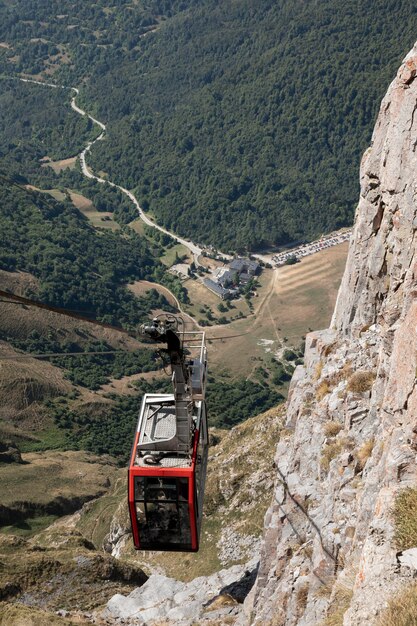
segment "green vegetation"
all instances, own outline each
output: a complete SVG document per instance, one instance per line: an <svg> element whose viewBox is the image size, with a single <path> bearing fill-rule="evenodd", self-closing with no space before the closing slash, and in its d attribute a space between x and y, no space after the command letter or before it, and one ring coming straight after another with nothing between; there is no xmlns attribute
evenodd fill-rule
<svg viewBox="0 0 417 626"><path fill-rule="evenodd" d="M74 188L92 202L97 211L113 213L113 218L121 225L126 225L138 218L138 213L133 203L129 200L125 194L115 187L101 184L93 179L88 179L81 174L78 170L67 170L55 176L54 184L59 187Z"/></svg>
<svg viewBox="0 0 417 626"><path fill-rule="evenodd" d="M197 3L184 3L185 10L166 22L155 35L142 39L130 57L108 71L98 70L83 91L84 100L97 106L98 116L109 122L108 141L93 147L93 163L138 192L144 207L149 207L163 225L195 240L208 242L223 249L253 249L267 244L306 239L351 223L358 194L358 170L360 157L369 142L379 103L402 57L414 43L417 15L409 2L377 0L364 4L345 2L295 3L289 0L223 3L208 0ZM111 99L102 96L111 83Z"/></svg>
<svg viewBox="0 0 417 626"><path fill-rule="evenodd" d="M210 408L209 417L209 422L212 426L229 428L278 404L284 398L281 394L270 388L265 383L259 384L249 380L241 379L231 382L226 380L209 377L209 382L207 390L207 399Z"/></svg>
<svg viewBox="0 0 417 626"><path fill-rule="evenodd" d="M2 438L9 439L15 442L19 449L23 453L36 452L40 452L48 450L57 450L66 449L67 443L65 432L55 424L51 424L51 425L41 430L37 430L35 435L28 437L17 432L11 436L1 434Z"/></svg>
<svg viewBox="0 0 417 626"><path fill-rule="evenodd" d="M17 536L32 536L44 529L54 522L58 516L54 515L41 515L35 517L22 520L16 522L12 525L6 526L2 526L0 530L0 534L9 534Z"/></svg>
<svg viewBox="0 0 417 626"><path fill-rule="evenodd" d="M400 61L414 42L417 17L416 8L405 0L373 0L367 3L323 0L318 3L295 3L291 0L221 3L210 0L151 0L145 5L128 0L117 0L87 5L79 0L61 0L59 16L46 1L15 0L0 7L0 39L11 47L0 49L0 71L6 74L24 72L34 75L46 71L67 84L83 84L81 99L95 114L109 124L108 140L93 146L94 167L106 171L125 186L136 189L142 201L164 225L198 241L209 242L221 248L255 248L268 243L280 243L309 238L351 222L358 193L357 174L360 155L368 143L379 102Z"/></svg>
<svg viewBox="0 0 417 626"><path fill-rule="evenodd" d="M113 354L96 354L83 356L83 352L104 352L111 351L113 347L104 341L89 341L82 346L74 342L61 342L55 337L44 338L37 331L33 331L27 339L18 341L4 336L0 333L0 337L18 348L30 353L38 354L59 353L77 353L77 356L52 357L48 360L55 365L66 370L66 377L75 384L94 390L98 389L112 378L120 379L120 378L138 373L153 371L159 368L160 364L156 362L156 351L143 348L131 352L119 350Z"/></svg>
<svg viewBox="0 0 417 626"><path fill-rule="evenodd" d="M60 203L45 195L24 188L4 176L0 176L0 226L4 244L0 251L0 268L10 271L21 270L29 272L39 278L41 286L37 297L43 301L82 312L110 323L129 325L140 323L152 309L161 308L172 310L165 298L153 290L140 299L135 298L124 286L126 282L143 278L152 279L157 272L157 264L147 249L146 243L131 230L124 232L122 236L116 233L104 232L98 234L69 202Z"/></svg>
<svg viewBox="0 0 417 626"><path fill-rule="evenodd" d="M292 371L289 367L285 367L283 363L279 361L273 360L271 368L271 382L275 385L279 386L290 380L292 375Z"/></svg>
<svg viewBox="0 0 417 626"><path fill-rule="evenodd" d="M168 378L149 381L141 380L135 381L134 385L139 391L138 395L122 397L109 393L108 398L114 400L112 404L100 405L99 409L92 411L90 407L71 409L70 404L66 398L52 400L47 404L57 426L65 431L66 435L65 447L77 450L87 450L100 454L108 453L118 459L121 464L126 463L130 450L143 394L157 391L164 393L172 392L171 382ZM262 385L242 379L232 383L210 377L208 386L207 399L209 406L209 424L213 426L229 428L276 405L284 396Z"/></svg>
<svg viewBox="0 0 417 626"><path fill-rule="evenodd" d="M87 142L98 135L98 130L88 118L79 115L69 109L70 99L72 94L70 90L53 89L23 83L17 80L8 80L0 79L0 170L6 171L14 177L23 177L32 184L39 185L44 182L48 185L53 177L52 168L43 166L40 160L46 157L52 160L64 159L79 153Z"/></svg>

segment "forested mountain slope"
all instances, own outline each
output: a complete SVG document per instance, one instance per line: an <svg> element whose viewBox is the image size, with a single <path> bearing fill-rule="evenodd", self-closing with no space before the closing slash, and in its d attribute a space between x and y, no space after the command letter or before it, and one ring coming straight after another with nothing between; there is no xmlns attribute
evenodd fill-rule
<svg viewBox="0 0 417 626"><path fill-rule="evenodd" d="M155 263L141 239L133 233L125 238L111 232L98 234L69 203L60 203L45 195L22 187L0 173L1 229L5 244L0 253L0 268L10 271L18 270L30 272L40 280L39 298L50 303L82 311L114 323L138 323L156 302L140 308L137 301L124 285L129 280L151 276Z"/></svg>
<svg viewBox="0 0 417 626"><path fill-rule="evenodd" d="M407 0L293 2L288 0L270 0L226 2L204 1L135 3L103 1L91 6L78 1L24 3L16 0L3 5L0 37L10 48L2 48L2 70L54 74L70 83L84 80L82 96L109 125L107 140L95 146L93 164L127 186L137 190L145 208L150 207L160 222L186 236L225 248L244 248L307 238L351 222L357 190L357 171L360 154L367 144L383 90L416 35L417 11Z"/></svg>
<svg viewBox="0 0 417 626"><path fill-rule="evenodd" d="M108 143L96 149L96 164L134 186L166 226L222 247L255 247L264 243L303 239L351 222L357 193L358 165L361 153L368 142L382 90L391 77L398 62L414 38L417 16L406 2L262 2L206 2L166 23L155 35L144 39L133 70L131 62L110 72L111 91L103 98L109 77L95 77L88 87L88 97L100 105L100 114L111 123Z"/></svg>

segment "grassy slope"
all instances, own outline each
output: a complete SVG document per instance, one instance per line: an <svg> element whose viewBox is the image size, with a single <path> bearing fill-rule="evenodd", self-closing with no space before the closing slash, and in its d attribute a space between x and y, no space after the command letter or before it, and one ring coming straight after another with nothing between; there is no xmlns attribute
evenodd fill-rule
<svg viewBox="0 0 417 626"><path fill-rule="evenodd" d="M205 498L201 548L198 554L187 554L179 563L177 555L168 553L139 553L134 551L130 535L122 550L123 559L137 564L147 572L162 568L166 575L179 579L190 580L197 576L211 574L222 568L251 558L250 549L242 549L237 554L237 558L222 556L230 541L223 535L224 531L237 534L231 543L235 547L248 536L259 537L263 529L263 517L271 497L274 477L273 456L282 426L282 408L270 410L237 426L230 431L212 430L212 438L215 443L211 446ZM126 503L126 470L121 470L111 492L88 506L76 526L99 549L113 520L122 528L130 528Z"/></svg>

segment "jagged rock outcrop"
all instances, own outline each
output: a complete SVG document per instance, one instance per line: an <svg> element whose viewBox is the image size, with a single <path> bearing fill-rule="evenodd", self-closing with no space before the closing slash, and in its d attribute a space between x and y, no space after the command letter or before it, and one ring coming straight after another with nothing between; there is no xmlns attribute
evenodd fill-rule
<svg viewBox="0 0 417 626"><path fill-rule="evenodd" d="M417 359L417 44L405 59L382 104L370 147L364 155L361 166L361 192L347 264L330 330L307 335L305 365L297 368L291 386L286 420L287 436L279 442L276 454L277 480L274 498L266 517L259 575L238 623L283 626L331 624L358 626L377 624L390 596L411 583L416 573L414 553L400 554L396 546L393 507L397 494L406 487L417 485L417 388L416 381Z"/></svg>
<svg viewBox="0 0 417 626"><path fill-rule="evenodd" d="M188 583L181 582L158 574L153 574L142 587L135 589L127 597L119 594L112 597L102 615L110 621L121 620L131 626L158 625L162 623L183 626L191 626L197 622L201 624L228 623L239 613L241 603L254 583L257 567L257 558L245 566L237 565L206 577L199 577Z"/></svg>

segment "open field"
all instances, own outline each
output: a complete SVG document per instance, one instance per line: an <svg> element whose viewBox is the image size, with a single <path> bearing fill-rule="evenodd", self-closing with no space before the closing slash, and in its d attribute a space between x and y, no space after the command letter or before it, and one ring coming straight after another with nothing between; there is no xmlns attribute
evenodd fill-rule
<svg viewBox="0 0 417 626"><path fill-rule="evenodd" d="M221 261L200 255L198 259L199 263L203 266L213 270L224 266L224 263Z"/></svg>
<svg viewBox="0 0 417 626"><path fill-rule="evenodd" d="M347 256L348 242L305 258L297 265L283 267L273 271L265 272L258 297L253 300L255 314L245 319L233 322L227 326L208 329L207 336L218 337L243 333L241 337L222 342L217 341L209 345L211 368L228 369L235 376L248 376L254 367L254 360L261 359L268 362L273 354L277 352L283 344L299 345L304 335L310 331L325 328L329 325Z"/></svg>
<svg viewBox="0 0 417 626"><path fill-rule="evenodd" d="M167 249L166 253L160 258L161 262L168 267L170 267L175 264L176 254L180 257L186 257L184 262L192 262L192 257L188 249L184 245L180 244L177 244L171 248Z"/></svg>
<svg viewBox="0 0 417 626"><path fill-rule="evenodd" d="M244 298L232 301L232 308L225 312L219 312L218 305L223 301L217 296L209 290L198 280L189 279L183 282L183 286L187 289L191 304L184 305L184 310L197 320L201 319L205 319L205 314L201 309L205 306L209 306L216 318L223 317L229 320L237 317L240 311L245 316L249 314L250 310L248 305Z"/></svg>
<svg viewBox="0 0 417 626"><path fill-rule="evenodd" d="M153 289L164 295L168 302L174 307L179 308L179 303L176 297L172 294L170 290L162 285L145 280L140 280L128 285L128 289L137 297L141 297L147 292Z"/></svg>
<svg viewBox="0 0 417 626"><path fill-rule="evenodd" d="M137 219L129 223L129 227L133 229L137 234L141 236L145 236L145 225L143 221L139 218L137 218Z"/></svg>
<svg viewBox="0 0 417 626"><path fill-rule="evenodd" d="M237 318L240 310L246 317L232 320L229 324L205 327L210 357L210 369L229 376L249 378L254 370L262 364L268 365L273 357L286 345L299 346L305 334L313 330L328 327L334 307L347 256L348 242L304 258L299 264L264 271L259 279L260 285L257 291L257 296L252 299L253 310L252 314L245 300L233 301L234 308L224 313L217 308L221 300L198 281L189 279L184 282L192 303L181 307L195 320L206 319L202 309L206 306L210 307L215 317ZM153 287L163 293L173 305L180 306L167 288L145 281L139 281L128 287L138 296ZM186 321L190 328L192 320L188 317ZM216 342L210 342L210 338L215 338ZM226 337L225 341L220 341L221 337Z"/></svg>
<svg viewBox="0 0 417 626"><path fill-rule="evenodd" d="M51 167L55 173L59 173L66 169L74 169L76 165L77 157L78 156L74 156L69 158L57 161L48 161L43 164L43 167Z"/></svg>
<svg viewBox="0 0 417 626"><path fill-rule="evenodd" d="M62 191L58 189L41 189L35 186L31 185L25 185L25 188L30 190L37 191L39 192L48 194L58 201L64 201L67 197L65 193Z"/></svg>
<svg viewBox="0 0 417 626"><path fill-rule="evenodd" d="M121 229L118 223L114 221L112 212L100 212L96 210L91 200L80 194L68 189L71 200L75 207L83 213L89 220L94 227L98 228L116 230Z"/></svg>
<svg viewBox="0 0 417 626"><path fill-rule="evenodd" d="M66 194L60 190L58 189L52 189L48 190L38 190L40 191L48 194L58 201L64 201L66 198Z"/></svg>
<svg viewBox="0 0 417 626"><path fill-rule="evenodd" d="M109 481L117 471L115 463L110 463L108 458L100 457L84 451L50 451L46 453L29 453L23 455L24 464L11 464L2 466L2 479L0 487L1 501L4 506L13 506L17 499L23 502L31 502L40 506L47 504L56 498L71 498L87 496L106 491Z"/></svg>

